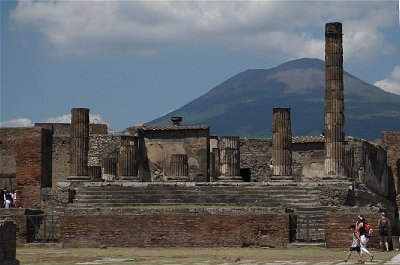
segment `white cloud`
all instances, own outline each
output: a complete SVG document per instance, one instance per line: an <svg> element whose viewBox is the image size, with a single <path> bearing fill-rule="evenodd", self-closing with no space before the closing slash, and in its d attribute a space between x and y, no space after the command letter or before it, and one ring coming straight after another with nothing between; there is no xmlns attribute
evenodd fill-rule
<svg viewBox="0 0 400 265"><path fill-rule="evenodd" d="M384 90L392 93L399 94L400 96L400 65L397 65L391 73L389 77L379 81L377 81L373 84L378 87L379 87Z"/></svg>
<svg viewBox="0 0 400 265"><path fill-rule="evenodd" d="M15 119L3 122L0 123L0 127L32 127L34 126L34 122L27 118L18 118L20 119ZM71 114L67 114L57 117L51 117L44 121L42 122L45 123L70 123L71 121ZM107 123L103 121L101 115L97 114L89 114L89 119L90 123L98 123L107 124Z"/></svg>
<svg viewBox="0 0 400 265"><path fill-rule="evenodd" d="M34 125L34 124L30 119L24 118L18 118L20 119L15 119L3 122L0 123L0 127L33 127Z"/></svg>
<svg viewBox="0 0 400 265"><path fill-rule="evenodd" d="M267 52L273 56L277 54L287 58L312 57L323 58L324 41L323 32L325 23L329 21L342 21L344 26L345 59L356 61L371 60L383 53L393 51L393 46L385 39L381 30L392 23L393 16L397 17L397 10L393 9L393 1L350 1L289 1L224 1L220 2L202 1L28 1L20 1L12 14L13 21L18 25L24 27L32 26L40 31L52 45L57 53L62 55L77 54L88 54L110 52L122 52L151 54L169 46L206 45L222 45L230 49L243 49Z"/></svg>
<svg viewBox="0 0 400 265"><path fill-rule="evenodd" d="M64 115L57 117L51 117L47 119L44 123L70 123L71 121L71 114L64 114ZM102 119L101 115L99 114L89 114L89 122L92 123L105 123Z"/></svg>

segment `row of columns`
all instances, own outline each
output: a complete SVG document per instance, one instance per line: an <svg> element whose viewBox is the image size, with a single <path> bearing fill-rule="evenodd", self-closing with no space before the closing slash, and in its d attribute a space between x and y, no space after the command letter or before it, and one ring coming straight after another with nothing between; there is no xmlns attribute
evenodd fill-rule
<svg viewBox="0 0 400 265"><path fill-rule="evenodd" d="M344 158L345 153L344 144L344 107L342 26L340 22L326 23L325 30L325 161L325 175L345 175ZM89 130L89 110L84 108L76 108L71 111L72 115L70 137L71 135L70 178L89 178L89 173L97 178L99 174L99 167L93 167L88 170ZM290 177L292 173L292 139L290 115L290 108L273 108L272 138L272 149L273 175ZM227 136L220 139L218 148L212 150L210 157L211 164L210 175L216 175L218 181L241 181L240 172L240 145L238 136ZM103 164L105 174L117 175L124 179L135 179L138 174L137 156L138 152L138 141L136 137L130 136L121 136L121 147L116 157L112 156L104 159ZM170 161L170 172L171 180L186 180L189 173L187 154L172 154ZM118 167L115 166L118 160Z"/></svg>

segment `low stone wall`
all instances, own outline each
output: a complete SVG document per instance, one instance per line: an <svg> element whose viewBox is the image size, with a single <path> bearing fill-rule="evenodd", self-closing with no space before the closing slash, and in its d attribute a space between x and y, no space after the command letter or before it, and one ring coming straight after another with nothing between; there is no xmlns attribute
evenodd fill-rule
<svg viewBox="0 0 400 265"><path fill-rule="evenodd" d="M124 247L230 247L253 246L272 246L276 247L285 246L289 243L289 214L283 213L267 213L265 209L257 208L228 208L208 209L196 208L192 209L103 209L93 210L83 209L69 210L60 217L60 242L65 246L97 246L102 245Z"/></svg>

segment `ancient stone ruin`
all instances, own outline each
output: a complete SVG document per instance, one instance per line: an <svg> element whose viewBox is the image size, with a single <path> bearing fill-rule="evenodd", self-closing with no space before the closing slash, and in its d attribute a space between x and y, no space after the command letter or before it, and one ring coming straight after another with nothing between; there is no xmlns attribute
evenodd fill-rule
<svg viewBox="0 0 400 265"><path fill-rule="evenodd" d="M88 108L72 108L71 123L38 123L32 128L0 128L1 161L0 184L8 189L16 188L18 194L17 209L0 209L0 219L11 217L18 226L16 243L57 242L67 246L132 246L139 247L194 246L199 247L216 246L285 246L298 243L320 244L329 247L342 247L347 245L348 225L354 222L357 215L363 212L373 224L384 210L392 221L391 236L395 245L400 233L398 206L399 190L400 132L383 132L380 141L370 142L344 134L343 63L342 27L338 22L325 24L326 47L325 130L322 136L293 136L289 107L277 107L272 110L272 139L242 139L237 136L213 136L208 125L185 125L184 117L171 117L171 125L144 125L130 127L119 133L109 133L106 124L90 124ZM378 236L370 240L376 244Z"/></svg>

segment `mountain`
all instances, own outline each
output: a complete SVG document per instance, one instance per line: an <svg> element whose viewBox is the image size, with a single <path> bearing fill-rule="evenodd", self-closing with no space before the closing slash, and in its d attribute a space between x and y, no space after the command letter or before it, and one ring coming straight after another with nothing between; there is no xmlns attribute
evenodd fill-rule
<svg viewBox="0 0 400 265"><path fill-rule="evenodd" d="M183 124L190 125L211 125L211 133L215 135L237 135L243 137L271 137L272 117L272 107L291 107L292 135L297 136L319 136L324 128L325 61L317 59L304 58L287 62L274 68L268 69L255 69L247 70L232 77L215 87L202 96L176 110L148 123L161 125L170 124L170 116L183 116ZM392 94L365 82L344 71L345 117L345 134L371 140L379 138L381 131L400 131L400 95Z"/></svg>

